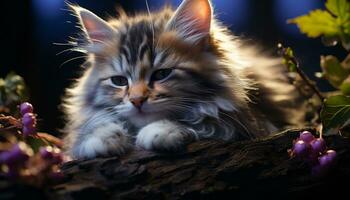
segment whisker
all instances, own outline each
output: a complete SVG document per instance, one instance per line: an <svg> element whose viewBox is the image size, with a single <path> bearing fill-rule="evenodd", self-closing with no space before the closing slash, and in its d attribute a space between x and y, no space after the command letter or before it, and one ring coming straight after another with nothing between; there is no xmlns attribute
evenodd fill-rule
<svg viewBox="0 0 350 200"><path fill-rule="evenodd" d="M152 44L153 46L151 47L155 48L154 44L155 46L155 33L154 22L151 23L152 31ZM150 19L152 20L152 18L148 2L148 0L145 0L146 6Z"/></svg>
<svg viewBox="0 0 350 200"><path fill-rule="evenodd" d="M85 55L84 56L80 56L72 58L62 63L59 67L60 68L64 65L72 61L84 58L87 58L89 56Z"/></svg>
<svg viewBox="0 0 350 200"><path fill-rule="evenodd" d="M73 52L73 51L78 49L75 47L73 48L69 48L62 51L56 54L56 56L60 55L66 52Z"/></svg>
<svg viewBox="0 0 350 200"><path fill-rule="evenodd" d="M106 42L101 40L95 39L91 39L92 42L100 43L107 46L109 45L111 45Z"/></svg>
<svg viewBox="0 0 350 200"><path fill-rule="evenodd" d="M73 45L69 42L67 43L53 43L53 45L62 46L71 46Z"/></svg>
<svg viewBox="0 0 350 200"><path fill-rule="evenodd" d="M246 134L248 134L248 136L250 136L250 132L248 128L237 119L231 116L224 112L219 111L221 112L220 113L228 117L232 120L236 122L236 124L237 122L239 126L245 130Z"/></svg>

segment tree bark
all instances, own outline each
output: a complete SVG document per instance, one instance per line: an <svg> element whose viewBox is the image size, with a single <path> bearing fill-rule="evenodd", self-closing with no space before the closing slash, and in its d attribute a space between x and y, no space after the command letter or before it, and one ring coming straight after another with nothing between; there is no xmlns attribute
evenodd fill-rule
<svg viewBox="0 0 350 200"><path fill-rule="evenodd" d="M242 142L200 141L189 145L186 151L175 154L164 154L141 151L136 151L124 157L103 158L83 161L73 161L64 165L62 169L67 175L66 182L52 188L53 199L82 199L95 197L99 199L193 199L201 198L206 199L234 198L251 199L272 197L273 198L323 197L329 195L333 196L347 193L347 186L343 182L350 181L350 140L339 136L326 137L328 146L338 152L338 159L337 163L326 176L320 177L312 176L310 166L296 159L291 159L286 151L292 147L292 141L298 137L299 131L286 131L268 138Z"/></svg>
<svg viewBox="0 0 350 200"><path fill-rule="evenodd" d="M348 195L346 182L350 180L350 139L338 136L330 136L325 138L329 148L336 150L338 154L337 162L327 175L320 177L312 176L310 166L296 159L291 159L286 151L292 147L292 142L299 134L299 130L290 130L262 139L239 142L226 142L210 140L196 142L189 145L186 151L174 154L157 153L142 151L135 151L123 157L100 158L92 160L78 160L69 162L63 165L62 169L66 176L65 180L60 184L52 187L43 195L47 198L54 199L268 199L296 199L314 198L322 199L328 196L333 198L339 195Z"/></svg>

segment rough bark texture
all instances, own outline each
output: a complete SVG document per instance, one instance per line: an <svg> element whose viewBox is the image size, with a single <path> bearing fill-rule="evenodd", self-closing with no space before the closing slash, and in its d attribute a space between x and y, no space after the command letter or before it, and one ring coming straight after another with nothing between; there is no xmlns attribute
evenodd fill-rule
<svg viewBox="0 0 350 200"><path fill-rule="evenodd" d="M338 151L338 162L330 172L325 177L317 177L311 176L310 167L298 160L289 158L287 151L292 146L292 142L298 135L298 131L287 131L267 138L259 140L240 142L200 141L189 145L185 152L174 154L163 154L140 151L136 151L131 154L121 158L115 157L81 161L73 161L65 164L62 168L67 176L64 182L51 188L45 193L37 193L37 198L66 199L259 199L274 198L272 199L303 199L309 197L322 199L327 196L333 197L347 193L348 184L345 183L350 180L350 140L339 136L326 137L328 146ZM18 191L24 188L14 188ZM4 195L4 191L0 191Z"/></svg>

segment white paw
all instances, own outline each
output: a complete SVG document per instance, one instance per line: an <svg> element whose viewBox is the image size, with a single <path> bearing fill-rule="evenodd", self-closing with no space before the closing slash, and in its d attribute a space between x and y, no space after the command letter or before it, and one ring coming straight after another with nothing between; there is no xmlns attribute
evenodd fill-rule
<svg viewBox="0 0 350 200"><path fill-rule="evenodd" d="M72 156L77 159L89 159L94 158L98 156L106 156L111 154L116 155L120 155L126 152L126 151L130 146L128 139L126 135L126 131L121 125L113 123L105 124L95 129L93 133L82 138L82 141L77 141L76 145L72 148Z"/></svg>
<svg viewBox="0 0 350 200"><path fill-rule="evenodd" d="M183 147L185 142L186 136L183 129L179 126L174 123L167 120L160 120L162 121L157 121L150 124L142 128L139 132L136 139L136 145L147 150L157 149L155 150L177 150Z"/></svg>

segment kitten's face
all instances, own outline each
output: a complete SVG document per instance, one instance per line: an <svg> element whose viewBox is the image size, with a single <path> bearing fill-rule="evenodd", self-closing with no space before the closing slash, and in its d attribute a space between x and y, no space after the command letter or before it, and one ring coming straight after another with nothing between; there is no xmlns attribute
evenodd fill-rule
<svg viewBox="0 0 350 200"><path fill-rule="evenodd" d="M224 89L221 83L224 78L216 67L214 56L210 49L209 42L209 37L211 18L211 8L208 0L185 0L175 13L167 11L150 15L131 18L125 16L120 19L106 23L88 11L79 9L82 23L94 49L94 71L98 80L94 92L94 104L99 106L112 107L122 116L127 118L137 126L142 126L152 121L167 118L174 118L188 114L200 104L206 102L215 100L217 93Z"/></svg>
<svg viewBox="0 0 350 200"><path fill-rule="evenodd" d="M209 74L210 70L205 66L203 61L207 60L201 52L196 52L200 55L196 55L192 46L181 47L184 49L178 49L170 43L169 39L156 38L160 42L155 50L152 50L150 46L140 46L136 52L142 52L136 55L137 60L131 60L133 51L126 45L121 48L127 48L116 57L112 56L99 73L103 75L100 84L100 90L112 95L106 99L113 99L118 104L115 108L125 117L127 117L136 123L145 123L158 119L164 119L164 117L174 117L185 113L192 109L195 103L207 100L222 88L216 84L211 83L210 79L214 79L216 71ZM192 49L192 52L188 52L187 49ZM128 51L131 55L125 55ZM176 40L174 43L182 42ZM147 45L150 41L143 43Z"/></svg>

